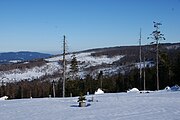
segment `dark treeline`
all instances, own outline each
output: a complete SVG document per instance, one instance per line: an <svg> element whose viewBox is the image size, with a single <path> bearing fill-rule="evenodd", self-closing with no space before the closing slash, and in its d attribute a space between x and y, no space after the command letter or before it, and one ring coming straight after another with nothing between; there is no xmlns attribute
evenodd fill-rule
<svg viewBox="0 0 180 120"><path fill-rule="evenodd" d="M108 76L103 74L103 72L97 73L96 77L90 75L86 75L83 79L81 79L77 77L73 78L73 80L69 77L66 81L66 96L79 96L81 93L86 94L88 91L90 94L94 94L94 93L98 88L102 88L104 91L109 93L114 92L123 92L127 91L127 90L135 87L141 90L143 90L143 78L141 82L140 83L139 76L139 69L134 69L124 74L118 73L120 74ZM35 98L44 97L49 97L50 94L53 98L53 79L56 79L52 76L47 76L47 75L42 78L33 80L31 81L25 80L17 82L11 83L3 83L2 81L0 88L0 96L7 96L11 99L29 98L31 97ZM164 89L167 86L172 86L176 84L180 85L180 53L179 53L175 55L173 54L161 53L160 57L159 68L160 89ZM156 90L156 68L155 66L153 67L146 67L145 71L146 85L146 89L149 90ZM55 96L58 97L62 97L62 81L61 79L54 81ZM142 78L144 77L143 75Z"/></svg>
<svg viewBox="0 0 180 120"><path fill-rule="evenodd" d="M39 67L43 65L45 65L46 61L42 59L36 59L38 60L33 60L19 63L9 64L0 64L0 71L7 71L15 69L20 69L21 70L28 69L38 66Z"/></svg>

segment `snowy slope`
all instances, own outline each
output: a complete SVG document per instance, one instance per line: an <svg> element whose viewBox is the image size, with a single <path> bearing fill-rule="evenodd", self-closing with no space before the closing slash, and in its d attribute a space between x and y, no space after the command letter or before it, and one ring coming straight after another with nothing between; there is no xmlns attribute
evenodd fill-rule
<svg viewBox="0 0 180 120"><path fill-rule="evenodd" d="M54 73L55 72L57 72L60 68L61 70L61 66L56 62L49 62L51 63L46 63L46 64L40 67L35 67L31 69L27 69L23 70L16 69L8 71L2 72L1 70L0 75L0 79L4 81L5 82L11 82L23 80L32 80L40 77L46 74L50 74L50 75Z"/></svg>
<svg viewBox="0 0 180 120"><path fill-rule="evenodd" d="M35 67L31 69L21 70L17 69L3 72L1 70L0 73L0 80L2 80L5 82L10 82L24 80L24 79L29 80L33 80L33 79L41 77L45 75L51 75L54 73L59 71L62 72L62 66L59 61L62 61L62 56L56 56L58 57L54 57L50 58L44 60L48 62L46 64L40 67ZM81 53L77 53L76 56L78 62L79 72L79 76L82 77L87 74L85 69L94 66L96 66L104 64L111 64L116 61L121 59L124 56L120 55L109 58L105 55L97 57L94 57L90 55L94 52L83 52ZM66 60L70 63L72 54L68 54L67 56L66 54ZM67 74L70 70L70 65L71 64L67 64ZM108 68L108 71L111 72L111 70L115 70L113 69L115 68L112 67ZM101 70L107 70L107 67L106 69L97 69L96 73L97 72Z"/></svg>
<svg viewBox="0 0 180 120"><path fill-rule="evenodd" d="M94 52L87 52L85 53L80 53L76 54L77 61L79 61L81 65L82 62L85 62L85 65L86 67L93 66L101 65L103 63L108 64L112 64L113 62L118 60L122 58L123 57L125 56L122 55L116 56L109 58L105 55L103 55L99 57L94 57L90 55ZM55 57L47 59L45 60L47 61L58 61L63 59L62 56L57 56L59 57ZM72 54L68 54L67 56L66 54L66 59L67 61L71 61L72 57L71 59Z"/></svg>
<svg viewBox="0 0 180 120"><path fill-rule="evenodd" d="M33 99L10 100L4 101L0 101L0 120L180 120L180 92L154 92L147 94L135 94L119 93L98 95L94 95L94 99L99 101L97 102L89 102L90 105L88 107L82 108L77 107L78 103L76 102L78 97L70 98L55 98ZM87 99L91 99L92 95L86 97Z"/></svg>
<svg viewBox="0 0 180 120"><path fill-rule="evenodd" d="M78 53L74 55L76 56L78 63L79 71L78 75L82 78L87 74L94 74L90 72L92 72L92 71L88 71L84 70L87 69L91 67L99 66L103 64L107 64L110 65L114 62L119 60L125 56L123 55L118 55L113 57L109 57L105 55L100 56L96 57L92 56L91 54L95 53L93 52L81 52L83 53ZM115 68L112 66L110 67L105 67L97 69L93 71L94 73L99 73L99 71L103 71L105 73L110 74L108 73L115 72L113 71L118 69L120 68ZM63 57L61 56L59 56L57 57L50 58L45 60L49 62L55 62L56 60L56 62L63 59ZM66 60L70 62L72 59L72 54L68 54L67 56L66 54ZM70 64L68 64L67 67L67 72L71 71L70 70Z"/></svg>

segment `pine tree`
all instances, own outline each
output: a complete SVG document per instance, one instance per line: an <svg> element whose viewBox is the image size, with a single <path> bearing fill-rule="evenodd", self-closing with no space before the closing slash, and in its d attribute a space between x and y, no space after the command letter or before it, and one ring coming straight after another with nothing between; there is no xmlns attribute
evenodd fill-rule
<svg viewBox="0 0 180 120"><path fill-rule="evenodd" d="M72 57L71 64L71 68L70 66L71 71L70 71L72 75L72 79L74 80L77 76L78 71L79 71L77 58L76 57L74 53L71 57Z"/></svg>

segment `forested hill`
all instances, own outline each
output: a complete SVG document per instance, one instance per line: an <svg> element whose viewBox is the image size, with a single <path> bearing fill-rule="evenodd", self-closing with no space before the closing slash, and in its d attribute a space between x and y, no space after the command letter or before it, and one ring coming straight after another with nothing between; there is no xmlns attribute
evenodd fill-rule
<svg viewBox="0 0 180 120"><path fill-rule="evenodd" d="M46 58L52 56L49 54L34 52L22 51L20 52L10 52L0 53L0 64L15 63L20 62L27 61L35 59Z"/></svg>
<svg viewBox="0 0 180 120"><path fill-rule="evenodd" d="M66 54L66 93L67 97L71 92L75 96L79 95L80 92L86 93L88 90L91 94L101 86L105 92L116 92L125 91L131 88L135 87L142 90L143 81L140 82L139 75L139 70L140 64L145 72L146 85L146 89L151 90L156 90L156 45L147 45L142 47L142 63L139 62L139 46L128 46L94 49ZM62 64L63 56L61 55L57 55L44 59L38 59L24 62L8 64L0 64L0 78L1 82L0 84L2 92L1 91L0 96L7 95L12 96L9 98L16 98L29 97L31 93L32 97L47 97L52 91L52 83L54 80L56 91L59 94L56 96L62 96L62 84L63 62ZM159 73L160 89L163 89L167 86L172 86L176 84L180 85L180 43L175 43L171 44L159 44Z"/></svg>
<svg viewBox="0 0 180 120"><path fill-rule="evenodd" d="M67 65L67 72L70 72L70 65L72 60L72 56L75 55L76 58L78 63L77 65L79 69L78 74L81 78L89 74L95 75L99 73L99 71L103 71L105 75L110 75L120 73L127 72L134 67L138 67L139 61L139 46L120 46L118 47L100 48L87 50L73 53L69 53L66 55ZM0 56L1 61L5 62L13 62L15 63L11 64L0 65L0 74L3 74L0 77L6 77L4 78L10 77L8 78L11 82L12 79L17 81L27 79L32 79L41 77L45 75L51 75L55 74L59 71L60 74L62 70L62 55L50 56L52 55L32 52L19 52L17 53L1 53ZM159 55L161 60L165 61L163 60L165 56L169 58L169 64L173 62L177 59L177 57L180 52L180 43L165 43L167 44L163 44L159 45L160 55ZM156 52L156 45L145 45L147 46L142 46L142 60L145 60L147 65L151 66L155 64ZM17 63L14 62L18 62L18 60L23 62ZM46 59L37 59L39 58L48 58ZM16 77L14 74L17 72ZM5 59L5 56L9 56L7 57ZM10 75L13 74L14 76ZM34 59L36 60L31 60Z"/></svg>
<svg viewBox="0 0 180 120"><path fill-rule="evenodd" d="M125 55L125 56L122 60L121 58L121 63L124 63L129 62L127 63L138 62L139 60L139 46L119 46L115 47L101 48L86 50L81 52L89 52L96 51L92 54L91 55L96 57L104 55L107 55L107 57L110 57L118 55ZM180 43L162 43L164 44L160 44L159 47L160 54L165 53L166 53L172 57L170 58L175 58L175 55L180 52ZM142 57L145 57L147 61L148 60L153 60L155 59L156 51L156 45L142 45Z"/></svg>

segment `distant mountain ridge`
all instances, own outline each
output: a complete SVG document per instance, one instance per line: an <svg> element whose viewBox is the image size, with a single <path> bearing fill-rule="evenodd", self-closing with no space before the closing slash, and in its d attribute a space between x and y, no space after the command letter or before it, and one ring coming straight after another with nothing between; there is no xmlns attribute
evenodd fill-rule
<svg viewBox="0 0 180 120"><path fill-rule="evenodd" d="M52 56L51 54L42 53L36 52L25 51L22 51L18 52L8 52L0 53L0 64L16 63L19 62L27 61L36 59L45 58Z"/></svg>

